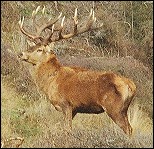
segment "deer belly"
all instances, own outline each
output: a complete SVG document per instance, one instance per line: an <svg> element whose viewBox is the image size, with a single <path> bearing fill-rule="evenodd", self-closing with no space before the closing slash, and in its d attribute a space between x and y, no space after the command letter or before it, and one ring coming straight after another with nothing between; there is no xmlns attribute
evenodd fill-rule
<svg viewBox="0 0 154 149"><path fill-rule="evenodd" d="M90 113L97 114L105 112L104 111L104 110L101 106L97 105L83 105L76 108L77 113Z"/></svg>

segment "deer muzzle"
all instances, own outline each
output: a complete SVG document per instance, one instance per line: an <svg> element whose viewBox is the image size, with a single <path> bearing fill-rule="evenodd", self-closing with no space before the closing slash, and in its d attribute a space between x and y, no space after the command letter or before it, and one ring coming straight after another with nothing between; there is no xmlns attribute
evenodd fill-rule
<svg viewBox="0 0 154 149"><path fill-rule="evenodd" d="M28 55L23 52L22 52L18 54L18 58L20 58L22 60L27 61L28 59Z"/></svg>

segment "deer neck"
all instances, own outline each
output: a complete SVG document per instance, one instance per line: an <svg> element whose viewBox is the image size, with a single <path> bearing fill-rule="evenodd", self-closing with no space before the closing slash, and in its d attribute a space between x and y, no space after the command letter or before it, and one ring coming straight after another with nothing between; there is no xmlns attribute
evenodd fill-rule
<svg viewBox="0 0 154 149"><path fill-rule="evenodd" d="M57 75L60 70L61 66L62 67L60 63L59 62L56 57L50 59L46 62L44 62L39 65L36 70L36 82L39 87L45 91L48 87L48 83L49 85L53 79L54 81L54 79Z"/></svg>

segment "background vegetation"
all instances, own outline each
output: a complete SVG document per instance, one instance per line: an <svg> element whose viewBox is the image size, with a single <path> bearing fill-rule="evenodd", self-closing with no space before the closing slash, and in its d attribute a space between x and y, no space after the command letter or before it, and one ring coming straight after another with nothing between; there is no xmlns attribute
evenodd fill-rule
<svg viewBox="0 0 154 149"><path fill-rule="evenodd" d="M14 147L19 143L15 141L6 142L5 140L12 137L23 137L24 141L21 147L138 147L140 148L153 146L153 106L153 77L152 79L153 71L153 8L152 1L128 1L124 2L118 1L85 1L81 2L69 1L36 1L32 2L28 1L1 1L1 33L2 37L1 54L1 69L2 107L1 114L2 142L4 142L4 147ZM128 111L130 122L134 130L131 140L126 136L123 133L105 113L97 115L79 114L73 119L73 130L71 134L66 134L63 129L63 115L55 110L50 104L43 94L37 89L28 69L30 67L26 64L18 61L17 53L27 49L27 41L24 35L19 31L18 22L21 16L25 15L25 26L30 29L31 23L30 19L32 11L39 5L46 6L46 16L56 17L61 11L66 17L66 31L73 29L69 22L77 6L78 12L79 23L82 23L89 14L91 8L95 9L95 15L97 18L97 24L102 23L104 24L102 29L83 34L68 40L56 42L54 50L58 58L63 65L71 65L80 66L95 70L109 70L123 75L132 79L137 86L137 93Z"/></svg>

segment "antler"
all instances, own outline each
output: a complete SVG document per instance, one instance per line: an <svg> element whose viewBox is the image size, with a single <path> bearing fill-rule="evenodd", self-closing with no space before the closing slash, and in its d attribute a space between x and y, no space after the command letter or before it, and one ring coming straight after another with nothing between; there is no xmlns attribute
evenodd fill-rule
<svg viewBox="0 0 154 149"><path fill-rule="evenodd" d="M94 16L94 12L92 8L90 14L86 23L83 27L78 30L77 26L78 22L77 15L77 7L75 10L74 18L73 16L74 22L74 29L72 33L66 35L62 35L63 23L64 25L63 21L64 23L65 15L63 18L61 24L61 29L59 31L59 39L56 39L56 41L63 39L67 39L79 34L81 34L90 30L95 30L102 27L103 25L102 23L99 27L91 28L93 24L96 20L96 17Z"/></svg>
<svg viewBox="0 0 154 149"><path fill-rule="evenodd" d="M52 26L59 20L62 15L62 13L60 13L60 14L55 20L51 20L51 18L45 23L44 21L44 24L40 26L37 26L36 21L36 15L38 12L40 8L40 6L38 6L37 9L32 12L32 18L34 26L36 30L36 31L35 35L31 34L24 29L23 26L24 21L24 17L19 21L19 25L21 32L27 36L31 39L36 43L39 41L37 41L39 38L42 43L44 40L44 39L45 38L41 37L41 33L46 30L45 29L49 28L47 29L53 28ZM45 10L45 6L42 11L42 14L44 14ZM53 29L52 30L53 32Z"/></svg>
<svg viewBox="0 0 154 149"><path fill-rule="evenodd" d="M21 32L27 36L31 39L36 43L38 42L38 38L39 39L39 43L45 45L49 44L51 42L60 41L58 40L66 39L70 38L76 35L81 34L90 30L94 30L99 28L102 27L103 24L102 24L98 27L92 28L93 23L96 21L96 17L94 16L94 12L92 8L89 15L89 16L84 26L79 29L78 30L77 24L78 26L77 12L77 8L75 9L74 18L73 16L74 24L74 28L72 33L66 34L67 35L62 34L62 32L64 25L65 15L62 19L60 27L58 30L54 29L55 23L61 18L62 14L61 12L60 15L52 21L50 18L46 24L44 20L44 24L40 26L37 25L36 20L36 15L40 8L40 6L39 5L35 11L33 11L32 16L34 26L36 30L36 34L34 35L30 34L23 28L24 16L23 19L19 21L19 25ZM48 29L50 30L49 35L45 38L44 39L41 35L41 33L46 30L44 29ZM53 36L54 31L58 31L58 38L54 39L52 39L52 34ZM44 14L45 10L45 6L42 11L42 14Z"/></svg>

